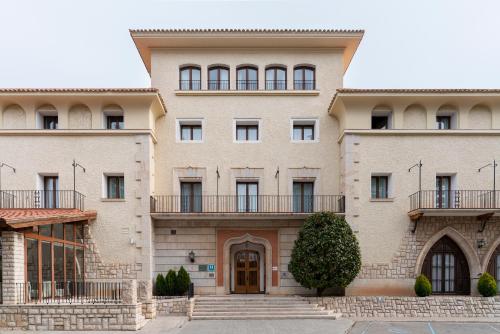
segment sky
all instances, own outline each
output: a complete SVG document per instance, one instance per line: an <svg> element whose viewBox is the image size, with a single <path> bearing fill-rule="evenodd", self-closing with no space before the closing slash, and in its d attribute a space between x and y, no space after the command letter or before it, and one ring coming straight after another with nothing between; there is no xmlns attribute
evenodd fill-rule
<svg viewBox="0 0 500 334"><path fill-rule="evenodd" d="M276 28L365 29L365 36L344 78L344 86L352 88L500 88L500 0L174 0L0 0L0 87L60 88L99 87L149 87L150 80L127 29L144 28Z"/></svg>

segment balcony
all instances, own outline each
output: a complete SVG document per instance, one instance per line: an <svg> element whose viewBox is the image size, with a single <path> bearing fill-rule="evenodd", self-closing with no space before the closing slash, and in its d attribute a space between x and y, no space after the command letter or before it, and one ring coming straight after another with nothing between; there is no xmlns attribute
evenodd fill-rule
<svg viewBox="0 0 500 334"><path fill-rule="evenodd" d="M314 90L316 89L316 85L315 80L294 80L294 89L297 90Z"/></svg>
<svg viewBox="0 0 500 334"><path fill-rule="evenodd" d="M265 89L268 90L286 90L287 88L287 81L285 80L266 80Z"/></svg>
<svg viewBox="0 0 500 334"><path fill-rule="evenodd" d="M80 211L84 211L84 195L76 191L70 190L0 190L0 209L75 209Z"/></svg>
<svg viewBox="0 0 500 334"><path fill-rule="evenodd" d="M258 90L258 81L256 80L237 80L236 82L236 86L237 90Z"/></svg>
<svg viewBox="0 0 500 334"><path fill-rule="evenodd" d="M410 210L408 214L412 220L416 220L424 215L429 216L475 216L480 217L491 216L495 214L500 214L500 191L484 190L447 190L443 191L431 190L421 190L409 196L410 202Z"/></svg>
<svg viewBox="0 0 500 334"><path fill-rule="evenodd" d="M241 196L233 195L183 196L169 195L160 195L158 196L151 196L150 211L153 214L157 214L179 216L204 216L211 215L218 216L225 215L248 216L271 215L307 215L315 212L328 211L336 213L345 213L345 199L343 195L324 195L304 196L282 195L284 196L272 195Z"/></svg>
<svg viewBox="0 0 500 334"><path fill-rule="evenodd" d="M201 90L201 80L179 80L179 90L188 90L186 91L194 90L196 91Z"/></svg>
<svg viewBox="0 0 500 334"><path fill-rule="evenodd" d="M208 80L207 85L208 90L229 90L230 88L230 84L229 80Z"/></svg>

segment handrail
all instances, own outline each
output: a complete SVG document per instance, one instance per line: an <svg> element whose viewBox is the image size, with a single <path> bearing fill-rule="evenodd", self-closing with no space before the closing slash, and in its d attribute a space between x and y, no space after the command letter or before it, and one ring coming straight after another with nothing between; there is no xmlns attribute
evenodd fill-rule
<svg viewBox="0 0 500 334"><path fill-rule="evenodd" d="M500 191L486 190L422 190L414 193L409 196L410 204L410 211L421 209L500 209Z"/></svg>
<svg viewBox="0 0 500 334"><path fill-rule="evenodd" d="M84 209L84 202L85 196L78 191L68 190L0 190L0 209L77 209L83 211Z"/></svg>

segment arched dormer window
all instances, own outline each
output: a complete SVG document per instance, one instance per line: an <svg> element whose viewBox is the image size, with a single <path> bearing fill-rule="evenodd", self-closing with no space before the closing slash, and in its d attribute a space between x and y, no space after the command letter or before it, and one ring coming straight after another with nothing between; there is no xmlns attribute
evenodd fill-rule
<svg viewBox="0 0 500 334"><path fill-rule="evenodd" d="M266 69L266 90L287 90L287 78L286 67L280 66L273 66Z"/></svg>
<svg viewBox="0 0 500 334"><path fill-rule="evenodd" d="M296 66L294 69L294 90L312 90L316 89L315 80L315 68L311 66Z"/></svg>
<svg viewBox="0 0 500 334"><path fill-rule="evenodd" d="M229 72L229 68L225 66L213 66L208 69L208 90L229 90L230 88Z"/></svg>
<svg viewBox="0 0 500 334"><path fill-rule="evenodd" d="M253 66L242 66L237 68L237 90L258 90L258 71L257 67Z"/></svg>
<svg viewBox="0 0 500 334"><path fill-rule="evenodd" d="M201 70L199 66L185 66L180 68L180 72L179 87L180 90L201 90Z"/></svg>

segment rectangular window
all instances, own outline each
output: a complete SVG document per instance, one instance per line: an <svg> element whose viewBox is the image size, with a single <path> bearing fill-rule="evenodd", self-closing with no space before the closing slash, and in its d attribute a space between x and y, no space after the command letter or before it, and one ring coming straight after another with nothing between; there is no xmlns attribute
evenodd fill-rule
<svg viewBox="0 0 500 334"><path fill-rule="evenodd" d="M38 240L30 239L26 239L26 275L27 273L26 281L28 288L29 293L28 297L32 300L38 300L39 283L39 263Z"/></svg>
<svg viewBox="0 0 500 334"><path fill-rule="evenodd" d="M43 187L44 208L59 208L59 189L58 176L43 176L43 183L44 189Z"/></svg>
<svg viewBox="0 0 500 334"><path fill-rule="evenodd" d="M181 182L181 212L202 212L202 182Z"/></svg>
<svg viewBox="0 0 500 334"><path fill-rule="evenodd" d="M371 179L371 198L378 199L388 198L388 176L372 176Z"/></svg>
<svg viewBox="0 0 500 334"><path fill-rule="evenodd" d="M239 141L258 141L259 139L259 128L258 124L237 124L236 127L236 140Z"/></svg>
<svg viewBox="0 0 500 334"><path fill-rule="evenodd" d="M237 182L237 206L238 212L257 212L258 208L258 182Z"/></svg>
<svg viewBox="0 0 500 334"><path fill-rule="evenodd" d="M108 176L106 177L107 181L107 198L112 199L124 199L124 176Z"/></svg>
<svg viewBox="0 0 500 334"><path fill-rule="evenodd" d="M314 188L314 182L293 182L293 212L304 213L313 212Z"/></svg>
<svg viewBox="0 0 500 334"><path fill-rule="evenodd" d="M451 129L451 116L436 116L436 125L437 129Z"/></svg>
<svg viewBox="0 0 500 334"><path fill-rule="evenodd" d="M124 127L124 117L122 116L106 116L107 128L112 130L123 129Z"/></svg>
<svg viewBox="0 0 500 334"><path fill-rule="evenodd" d="M292 120L292 139L295 141L315 141L318 137L316 129L317 124L315 120Z"/></svg>
<svg viewBox="0 0 500 334"><path fill-rule="evenodd" d="M43 116L43 129L51 129L49 130L57 129L58 127L58 116Z"/></svg>
<svg viewBox="0 0 500 334"><path fill-rule="evenodd" d="M436 208L449 208L451 203L451 198L450 194L451 190L451 176L436 176Z"/></svg>
<svg viewBox="0 0 500 334"><path fill-rule="evenodd" d="M184 141L201 141L202 139L202 126L200 125L181 125L181 140Z"/></svg>
<svg viewBox="0 0 500 334"><path fill-rule="evenodd" d="M372 116L371 124L371 128L374 129L389 129L389 116Z"/></svg>

